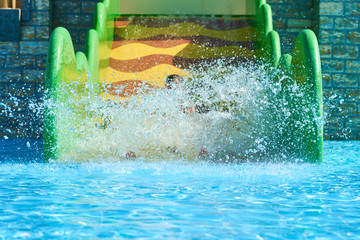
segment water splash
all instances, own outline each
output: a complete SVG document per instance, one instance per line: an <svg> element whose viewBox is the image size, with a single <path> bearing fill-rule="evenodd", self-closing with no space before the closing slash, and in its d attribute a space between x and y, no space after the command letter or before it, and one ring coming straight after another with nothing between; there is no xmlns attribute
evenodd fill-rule
<svg viewBox="0 0 360 240"><path fill-rule="evenodd" d="M0 115L2 119L0 127L3 129L0 135L2 139L21 138L37 138L41 137L42 129L41 125L43 116L44 104L44 99L40 96L24 96L16 95L9 93L6 100L0 103ZM37 93L40 95L43 90L40 88Z"/></svg>
<svg viewBox="0 0 360 240"><path fill-rule="evenodd" d="M150 91L143 89L145 93L126 100L104 100L103 96L94 96L90 94L80 98L70 90L65 101L46 102L60 116L57 125L59 129L59 149L63 149L62 160L89 161L117 160L126 158L128 152L132 152L139 158L149 160L163 160L178 159L196 161L204 158L224 162L255 161L293 158L291 151L296 147L302 147L300 143L289 144L289 129L295 127L299 134L303 134L305 122L314 120L299 117L314 109L303 98L303 88L281 72L262 65L250 63L237 67L227 65L220 61L213 65L190 70L191 76L173 89L159 88ZM290 120L295 114L299 120L292 124ZM196 112L191 112L189 108L195 108Z"/></svg>

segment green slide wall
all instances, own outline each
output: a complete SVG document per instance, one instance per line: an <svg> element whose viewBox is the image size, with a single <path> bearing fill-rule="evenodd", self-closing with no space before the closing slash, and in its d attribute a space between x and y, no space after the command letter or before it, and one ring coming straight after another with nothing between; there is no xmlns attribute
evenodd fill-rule
<svg viewBox="0 0 360 240"><path fill-rule="evenodd" d="M323 112L322 89L322 82L320 56L318 41L313 31L307 29L300 32L297 38L293 53L293 57L287 54L281 56L281 48L279 34L273 30L271 6L266 3L266 0L257 0L256 19L259 37L259 45L261 56L265 61L273 67L281 69L290 76L297 84L305 89L305 94L299 99L293 99L293 108L292 117L288 120L289 132L288 136L289 142L288 146L292 149L296 156L311 162L322 162L323 158ZM300 115L294 110L302 104L304 104L315 111L309 111ZM299 132L295 124L300 121L306 126L301 128L301 132ZM297 149L300 143L305 143L305 149ZM290 95L292 93L288 92L284 94Z"/></svg>
<svg viewBox="0 0 360 240"><path fill-rule="evenodd" d="M176 4L170 8L177 10L176 14L192 14L207 15L217 14L222 15L251 15L255 17L257 33L256 52L268 65L282 70L293 78L295 83L306 88L305 99L294 99L293 108L304 102L315 110L300 116L294 113L292 118L286 120L289 127L287 135L289 149L293 150L295 156L311 162L321 162L323 153L322 100L322 88L320 58L317 38L311 30L305 30L300 33L295 44L293 55L281 55L281 48L279 35L273 28L271 7L263 0L227 0L222 2L225 7L212 7L221 1L208 0L213 4L206 5L206 0L193 1L197 7L189 7L184 0L177 9ZM79 52L75 54L71 38L67 30L61 27L54 30L51 36L48 51L45 86L47 99L51 101L60 101L65 102L68 97L66 88L73 88L73 83L77 84L75 91L80 96L86 92L94 95L99 94L101 85L106 78L106 70L109 65L109 57L111 52L114 31L113 26L114 18L122 13L121 9L137 14L133 6L126 6L126 1L118 1L104 0L96 5L94 16L94 27L88 32L85 49L85 53ZM44 161L61 159L66 149L58 149L59 144L63 146L71 145L71 140L67 134L63 132L61 127L64 123L60 121L58 117L60 113L49 107L44 112ZM150 14L160 14L170 10L166 8L158 9L153 7L147 12L142 12L143 15ZM306 126L300 133L296 128L297 121L303 121ZM305 143L306 148L297 148L299 142ZM81 115L86 113L79 111L79 122L81 119ZM162 0L155 1L158 5ZM133 2L139 4L141 0ZM230 4L234 4L233 9Z"/></svg>

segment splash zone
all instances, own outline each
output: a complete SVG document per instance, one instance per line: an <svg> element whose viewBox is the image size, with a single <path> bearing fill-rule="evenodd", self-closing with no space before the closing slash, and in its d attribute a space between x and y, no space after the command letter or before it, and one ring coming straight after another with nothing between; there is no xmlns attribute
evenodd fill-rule
<svg viewBox="0 0 360 240"><path fill-rule="evenodd" d="M129 151L139 157L199 159L199 153L218 160L233 161L272 159L276 158L297 159L308 162L322 162L323 154L322 86L320 56L316 35L310 30L304 30L298 35L292 55L286 54L282 55L279 34L273 30L271 9L265 0L185 0L181 1L150 0L104 0L96 5L93 28L88 31L84 52L75 53L70 34L63 27L55 28L51 37L48 52L45 84L47 101L44 117L44 157L46 161L62 161L72 159L87 161L98 157L124 158ZM177 90L166 88L166 81L170 76L175 76L183 80ZM194 112L189 113L189 107L195 108Z"/></svg>

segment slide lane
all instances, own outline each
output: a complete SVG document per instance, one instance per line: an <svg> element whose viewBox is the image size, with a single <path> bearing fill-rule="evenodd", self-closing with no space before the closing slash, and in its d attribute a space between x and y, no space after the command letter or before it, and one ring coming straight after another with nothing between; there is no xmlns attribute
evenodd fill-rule
<svg viewBox="0 0 360 240"><path fill-rule="evenodd" d="M173 37L186 37L199 35L206 36L229 41L248 41L252 39L253 32L255 31L255 27L245 27L236 29L228 30L212 30L198 25L194 23L179 23L171 26L159 28L152 28L128 24L126 27L116 28L114 38L115 41L124 40L137 40L149 38L160 35L172 36Z"/></svg>
<svg viewBox="0 0 360 240"><path fill-rule="evenodd" d="M217 63L217 61L224 61L230 65L234 65L248 61L254 61L255 57L253 42L255 38L254 28L249 25L251 21L244 19L228 20L213 18L213 25L201 18L178 18L152 17L120 17L114 23L114 38L107 78L107 89L109 94L124 97L132 96L140 93L139 88L148 90L163 87L168 76L173 74L188 77L190 69L196 69L199 65L203 69Z"/></svg>
<svg viewBox="0 0 360 240"><path fill-rule="evenodd" d="M110 62L112 68L120 72L141 72L156 66L160 64L165 64L173 66L184 69L197 69L201 67L201 69L205 69L210 68L219 61L223 61L225 65L231 65L238 66L245 63L250 61L254 61L256 59L250 58L250 59L244 56L232 57L234 56L224 57L224 56L208 58L184 58L175 56L167 55L151 55L129 60L118 60L111 57Z"/></svg>
<svg viewBox="0 0 360 240"><path fill-rule="evenodd" d="M115 19L116 22L126 22L129 24L150 28L159 28L168 27L175 24L186 23L190 22L205 28L212 30L231 30L246 27L256 26L255 19L251 19L245 16L229 17L192 17L188 16L176 17L177 16L169 17L165 16L153 17L144 17L138 16L133 18L129 21L129 16L120 16Z"/></svg>
<svg viewBox="0 0 360 240"><path fill-rule="evenodd" d="M189 43L180 44L176 46L167 48L162 48L149 46L145 44L139 43L131 43L133 44L124 45L112 50L111 58L118 60L130 60L146 56L153 55L164 55L175 56L183 58L199 59L200 58L214 58L218 57L239 56L245 57L251 59L255 57L253 51L249 49L236 46L210 47L201 46L197 44Z"/></svg>

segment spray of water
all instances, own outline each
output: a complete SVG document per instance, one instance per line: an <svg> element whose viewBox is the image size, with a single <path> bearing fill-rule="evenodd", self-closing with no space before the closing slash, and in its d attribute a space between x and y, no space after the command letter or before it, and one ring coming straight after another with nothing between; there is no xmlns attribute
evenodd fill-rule
<svg viewBox="0 0 360 240"><path fill-rule="evenodd" d="M159 88L149 91L143 86L144 93L124 100L104 100L103 96L94 96L87 87L75 82L71 87L67 86L63 89L63 98L56 101L48 97L43 101L28 101L27 111L41 120L45 105L49 111L57 116L56 125L61 161L105 161L126 159L127 153L133 152L138 159L153 160L166 160L177 159L195 161L207 160L225 162L259 161L279 159L289 161L293 156L294 149L303 147L299 136L299 142L290 141L290 137L303 134L307 121L315 121L323 125L323 120L304 117L313 111L313 107L304 100L304 89L296 84L282 72L259 64L249 63L236 67L220 61L210 66L204 65L189 70L190 76L172 89ZM2 103L2 112L13 118L14 112L9 104ZM18 99L12 99L16 103L22 102ZM297 121L290 121L296 116ZM194 108L195 112L190 111Z"/></svg>
<svg viewBox="0 0 360 240"><path fill-rule="evenodd" d="M178 159L196 161L207 159L214 161L229 162L269 160L279 157L284 158L290 157L287 142L284 138L289 127L286 119L295 113L290 103L294 99L288 99L282 94L285 88L292 91L294 96L301 94L301 89L282 73L273 69L271 74L266 66L250 63L237 67L228 66L220 61L213 65L190 70L190 77L172 88L158 88L150 91L143 89L146 93L124 100L105 100L101 97L89 95L81 98L75 97L70 90L65 102L51 103L60 117L58 126L60 135L59 149L64 149L62 156L63 160L80 161L90 161L117 160L129 157L129 152L139 158L149 160L161 160ZM194 113L189 109L195 109Z"/></svg>

